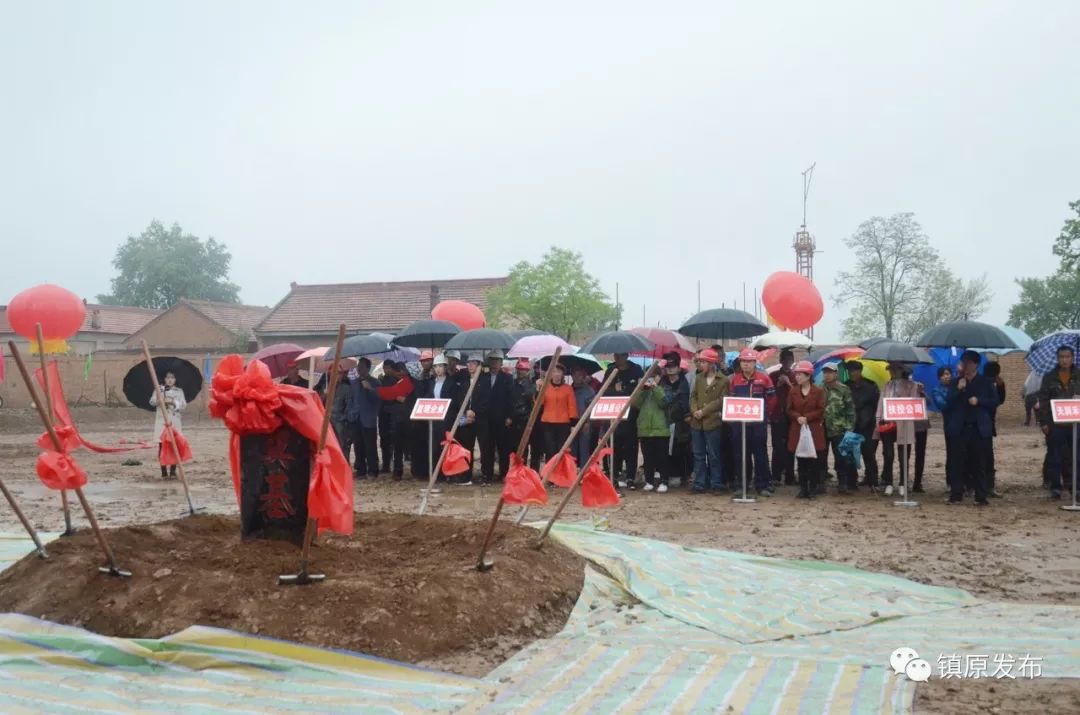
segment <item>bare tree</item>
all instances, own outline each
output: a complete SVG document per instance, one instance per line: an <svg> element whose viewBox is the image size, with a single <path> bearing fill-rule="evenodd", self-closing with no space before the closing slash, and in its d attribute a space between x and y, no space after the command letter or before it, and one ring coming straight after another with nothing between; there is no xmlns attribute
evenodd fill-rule
<svg viewBox="0 0 1080 715"><path fill-rule="evenodd" d="M947 321L978 317L987 309L992 295L988 279L984 276L964 282L945 267L912 213L899 213L886 218L874 217L862 223L846 243L856 260L855 270L842 272L837 277L837 292L834 298L838 304L848 306L850 314L843 321L844 335L851 340L877 335L906 342L912 341L932 326Z"/></svg>

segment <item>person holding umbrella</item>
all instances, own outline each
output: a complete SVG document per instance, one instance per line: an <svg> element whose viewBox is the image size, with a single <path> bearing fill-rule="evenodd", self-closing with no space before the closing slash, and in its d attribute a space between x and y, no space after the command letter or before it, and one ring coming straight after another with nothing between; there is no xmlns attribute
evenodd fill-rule
<svg viewBox="0 0 1080 715"><path fill-rule="evenodd" d="M644 458L644 491L668 492L669 467L667 457L667 448L670 435L667 414L668 394L659 384L657 377L651 377L644 384L642 389L632 399L631 404L637 411L637 432ZM636 485L632 481L629 488L634 489Z"/></svg>
<svg viewBox="0 0 1080 715"><path fill-rule="evenodd" d="M1053 499L1061 499L1064 464L1071 464L1072 430L1069 426L1055 424L1052 417L1051 400L1080 398L1080 371L1076 370L1074 349L1068 345L1062 345L1057 348L1057 366L1043 377L1039 393L1039 407L1037 415L1038 424L1046 437L1046 474Z"/></svg>
<svg viewBox="0 0 1080 715"><path fill-rule="evenodd" d="M169 371L165 373L162 389L166 410L174 432L181 433L182 428L181 414L187 405L183 389L177 385L175 372ZM165 428L165 422L161 410L156 410L155 415L154 433L159 441L159 459L167 447L162 439ZM163 478L176 476L176 464L168 467L161 465L161 474ZM156 408L158 404L158 397L156 391L151 394L149 402L150 406Z"/></svg>
<svg viewBox="0 0 1080 715"><path fill-rule="evenodd" d="M749 347L740 351L736 373L728 381L731 396L759 398L763 399L765 408L764 423L742 423L739 427L746 430L746 448L752 460L748 460L741 454L742 446L741 440L733 439L737 470L754 468L754 486L759 496L770 497L775 493L771 490L768 458L766 425L771 421L771 415L777 408L774 386L770 377L764 372L757 369L758 354Z"/></svg>
<svg viewBox="0 0 1080 715"><path fill-rule="evenodd" d="M887 423L883 420L884 398L913 398L920 397L917 384L906 378L906 366L899 362L890 362L887 367L891 378L882 391L876 414L878 425L877 436L882 443L883 457L883 467L882 480L885 487L885 496L893 496L893 469L896 458L896 446L906 450L904 455L905 463L910 465L911 450L916 440L915 423L911 421L902 421ZM900 488L900 495L905 497L903 484Z"/></svg>
<svg viewBox="0 0 1080 715"><path fill-rule="evenodd" d="M636 481L639 450L636 417L636 410L632 408L627 418L619 423L614 434L614 453L612 459L611 475L617 481L619 488L627 488L628 484ZM629 353L615 353L613 364L609 366L605 373L605 381L612 371L618 372L616 378L608 394L612 396L630 397L639 382L644 376L644 370L635 363L629 362Z"/></svg>
<svg viewBox="0 0 1080 715"><path fill-rule="evenodd" d="M341 444L343 452L348 460L350 445L355 452L354 467L354 478L359 480L368 477L375 479L378 475L377 431L380 415L381 402L376 381L371 375L371 360L362 356L357 362L356 368L348 373L348 389L341 389L346 386L340 385L335 395L335 404L343 400L345 404L347 441ZM337 397L344 392L344 398Z"/></svg>
<svg viewBox="0 0 1080 715"><path fill-rule="evenodd" d="M864 465L864 484L874 489L878 483L878 472L877 453L878 441L875 437L875 431L877 408L880 395L877 385L863 377L863 364L857 360L851 360L846 363L849 377L847 384L850 389L855 410L855 431L864 437L861 454Z"/></svg>
<svg viewBox="0 0 1080 715"><path fill-rule="evenodd" d="M819 476L826 452L825 426L826 398L825 391L813 384L813 364L804 360L795 365L792 371L795 378L795 385L789 393L786 409L789 419L788 449L796 460L798 468L799 490L797 498L812 499L818 492ZM817 455L813 457L797 456L803 426L809 429Z"/></svg>
<svg viewBox="0 0 1080 715"><path fill-rule="evenodd" d="M960 363L961 374L950 387L947 402L950 409L950 434L953 442L951 452L953 473L950 477L950 490L949 505L962 503L966 478L970 476L973 483L976 505L988 506L989 487L986 472L985 459L993 428L991 412L997 405L997 393L992 382L977 372L982 358L974 350L964 350Z"/></svg>
<svg viewBox="0 0 1080 715"><path fill-rule="evenodd" d="M511 437L513 398L513 378L502 370L503 354L501 350L491 350L487 357L487 368L480 378L474 393L472 410L475 418L477 438L480 447L481 473L484 482L492 482L495 478L495 460L497 455L499 467L499 480L502 480L509 468L509 456L514 447L510 443Z"/></svg>

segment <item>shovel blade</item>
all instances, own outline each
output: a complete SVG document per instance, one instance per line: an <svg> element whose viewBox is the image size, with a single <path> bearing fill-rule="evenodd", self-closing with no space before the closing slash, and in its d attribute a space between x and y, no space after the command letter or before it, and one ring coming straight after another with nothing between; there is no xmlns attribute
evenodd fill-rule
<svg viewBox="0 0 1080 715"><path fill-rule="evenodd" d="M278 585L307 585L325 580L325 574L317 574L300 573L289 575L279 575Z"/></svg>
<svg viewBox="0 0 1080 715"><path fill-rule="evenodd" d="M476 570L482 572L486 572L491 570L495 566L494 561L489 559L485 559L480 561L476 565Z"/></svg>
<svg viewBox="0 0 1080 715"><path fill-rule="evenodd" d="M99 572L115 577L124 578L128 578L132 577L132 572L124 569L109 567L108 565L103 567L99 567Z"/></svg>

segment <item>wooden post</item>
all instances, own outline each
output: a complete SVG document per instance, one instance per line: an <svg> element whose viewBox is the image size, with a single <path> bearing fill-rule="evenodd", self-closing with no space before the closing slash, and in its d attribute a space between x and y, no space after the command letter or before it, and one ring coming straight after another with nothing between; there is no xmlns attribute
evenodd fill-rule
<svg viewBox="0 0 1080 715"><path fill-rule="evenodd" d="M553 356L532 406L530 414L516 450L516 455L519 459L523 459L525 450L539 414L545 393L551 379L551 375L561 356L561 346L557 346ZM501 493L479 553L476 568L481 571L490 570L493 564L485 561L485 556L495 529L504 504L504 499Z"/></svg>
<svg viewBox="0 0 1080 715"><path fill-rule="evenodd" d="M39 558L48 559L48 554L36 531L23 513L13 494L7 488L2 479L0 479L0 491L6 499L19 520L31 538L35 545Z"/></svg>
<svg viewBox="0 0 1080 715"><path fill-rule="evenodd" d="M587 423L597 401L605 395L618 374L616 370L612 370L586 410L584 414L580 416L578 422L574 427L558 453L559 457L570 448L580 432ZM549 460L542 469L541 476L542 483L546 485L551 471L557 460ZM529 505L524 505L514 523L521 525L528 512Z"/></svg>
<svg viewBox="0 0 1080 715"><path fill-rule="evenodd" d="M469 387L451 427L450 435L429 478L428 488L423 492L418 515L423 515L426 510L428 499L448 452L449 447L455 436L462 416L465 413L483 369L478 367L476 373L472 376Z"/></svg>
<svg viewBox="0 0 1080 715"><path fill-rule="evenodd" d="M39 321L35 326L39 357L46 400L46 407L48 416L51 422L55 418L51 402L51 380L48 369L42 325ZM60 490L65 529L61 536L69 536L75 533L71 520L70 507L66 490Z"/></svg>
<svg viewBox="0 0 1080 715"><path fill-rule="evenodd" d="M172 423L165 402L165 396L157 377L156 372L146 339L141 341L143 353L151 379L155 394L158 410L162 417L174 457L177 464L177 472L183 487L190 515L195 515L196 511L191 498L189 487Z"/></svg>
<svg viewBox="0 0 1080 715"><path fill-rule="evenodd" d="M574 482L568 490L544 529L536 545L538 549L542 547L545 540L550 531L580 484L586 471L598 458L601 451L613 435L621 420L614 419L585 464L581 466ZM630 396L631 402L643 387L645 383L652 375L656 371L659 361L653 363L643 377L635 387Z"/></svg>
<svg viewBox="0 0 1080 715"><path fill-rule="evenodd" d="M47 411L39 398L35 387L17 346L13 341L9 341L9 346L31 398L35 405L45 428L57 452L63 453L63 446L57 434ZM97 540L105 555L109 565L98 570L114 576L131 577L131 572L119 568L114 555L101 530L91 507L80 488L73 489L81 504Z"/></svg>
<svg viewBox="0 0 1080 715"><path fill-rule="evenodd" d="M333 408L334 398L340 379L339 364L342 360L341 354L343 349L346 328L345 323L340 323L334 354L334 359L327 391L327 397L320 432L320 436L315 458L324 450L327 439L330 423L330 416ZM304 539L301 554L300 567L297 574L279 576L279 585L287 584L304 585L325 579L325 574L309 574L308 569L311 544L317 532L318 526L318 520L309 514L305 528Z"/></svg>

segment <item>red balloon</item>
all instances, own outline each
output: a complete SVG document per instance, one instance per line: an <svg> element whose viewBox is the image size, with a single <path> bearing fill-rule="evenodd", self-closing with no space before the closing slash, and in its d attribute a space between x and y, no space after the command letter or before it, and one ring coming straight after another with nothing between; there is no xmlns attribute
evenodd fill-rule
<svg viewBox="0 0 1080 715"><path fill-rule="evenodd" d="M47 352L58 352L66 350L65 340L74 335L81 329L86 316L86 308L83 302L71 291L52 284L42 284L21 292L12 299L7 309L7 319L13 330L19 335L27 339L32 345L36 345L36 323L41 324Z"/></svg>
<svg viewBox="0 0 1080 715"><path fill-rule="evenodd" d="M471 330L486 327L486 321L483 313L476 305L463 301L450 300L441 302L433 309L431 314L433 319L449 321L463 330Z"/></svg>
<svg viewBox="0 0 1080 715"><path fill-rule="evenodd" d="M800 274L789 271L778 271L769 276L764 284L762 292L762 301L768 313L779 325L792 330L805 330L816 324L823 317L824 307L822 298L818 290L810 280Z"/></svg>

